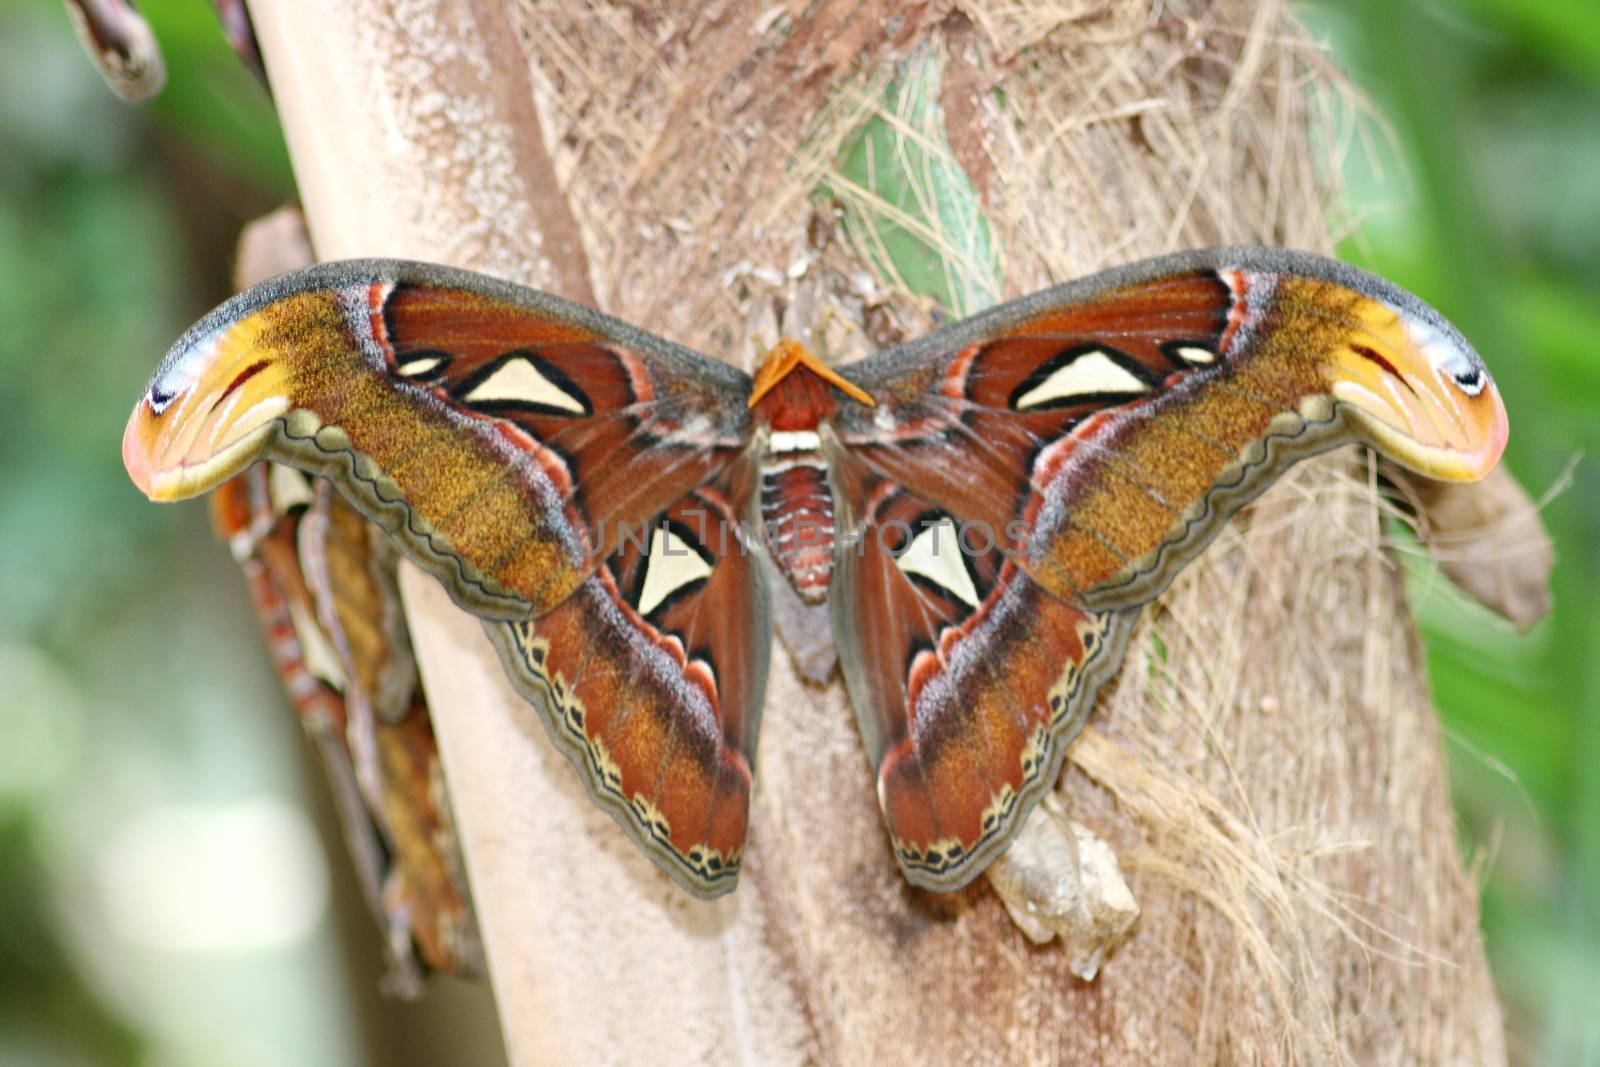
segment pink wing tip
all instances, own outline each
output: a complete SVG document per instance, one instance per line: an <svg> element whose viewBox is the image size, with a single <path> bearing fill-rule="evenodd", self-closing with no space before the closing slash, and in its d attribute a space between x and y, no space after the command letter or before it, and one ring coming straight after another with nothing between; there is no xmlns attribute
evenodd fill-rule
<svg viewBox="0 0 1600 1067"><path fill-rule="evenodd" d="M126 426L122 443L122 458L125 469L136 487L148 497L155 499L152 489L153 465L144 436L140 431L145 417L145 400L141 397Z"/></svg>

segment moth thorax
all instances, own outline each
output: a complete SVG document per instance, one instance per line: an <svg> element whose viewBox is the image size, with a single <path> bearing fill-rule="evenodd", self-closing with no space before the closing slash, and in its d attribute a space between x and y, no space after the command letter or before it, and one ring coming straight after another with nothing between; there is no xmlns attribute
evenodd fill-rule
<svg viewBox="0 0 1600 1067"><path fill-rule="evenodd" d="M791 339L782 339L768 353L755 373L749 406L768 415L771 423L779 421L770 417L787 408L792 415L799 410L809 410L815 419L825 418L837 408L834 390L854 401L869 406L875 403L870 395L824 362L801 343Z"/></svg>
<svg viewBox="0 0 1600 1067"><path fill-rule="evenodd" d="M784 339L770 351L755 375L750 405L765 438L761 503L765 542L772 557L798 594L809 602L821 602L828 594L834 550L834 507L822 445L823 426L840 411L841 404L873 405L872 397L822 361L799 342Z"/></svg>

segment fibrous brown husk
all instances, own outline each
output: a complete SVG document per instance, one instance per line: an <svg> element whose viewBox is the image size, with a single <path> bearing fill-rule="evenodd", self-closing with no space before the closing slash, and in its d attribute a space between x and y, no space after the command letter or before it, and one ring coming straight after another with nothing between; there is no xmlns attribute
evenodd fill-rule
<svg viewBox="0 0 1600 1067"><path fill-rule="evenodd" d="M1455 845L1436 722L1396 567L1381 552L1375 480L1367 457L1348 451L1300 466L1241 519L1146 613L1123 670L1071 752L1057 795L1070 817L1116 847L1143 918L1092 983L1072 976L1065 952L1029 945L985 882L950 897L910 890L894 866L844 693L803 683L783 651L774 656L743 886L710 905L684 899L590 805L527 708L508 693L482 637L425 581L405 584L512 1055L518 1062L1131 1063L1500 1063L1506 1054L1476 926L1476 892ZM522 219L549 213L541 192L558 188L581 245L582 277L603 309L746 367L756 354L746 329L818 287L873 337L919 327L916 303L862 293L870 258L841 234L818 252L813 190L846 185L832 170L838 148L879 108L875 91L913 51L939 65L946 151L979 190L993 230L1006 295L1174 248L1236 241L1328 249L1332 198L1308 133L1337 80L1276 0L1020 0L1010 3L705 2L659 5L551 0L362 0L299 36L257 15L298 163L407 164L417 172L383 170L382 188L403 210L389 229L333 175L306 196L320 255L386 252L444 258L562 290L538 246L521 265L491 209ZM537 105L532 125L481 71L521 48L527 66L502 73ZM342 143L311 135L327 109L372 110L371 130L346 120ZM430 199L485 228L465 245L420 210ZM515 39L473 43L487 12L515 27ZM270 37L305 50L279 67ZM506 129L517 150L474 151ZM537 170L518 193L505 167Z"/></svg>

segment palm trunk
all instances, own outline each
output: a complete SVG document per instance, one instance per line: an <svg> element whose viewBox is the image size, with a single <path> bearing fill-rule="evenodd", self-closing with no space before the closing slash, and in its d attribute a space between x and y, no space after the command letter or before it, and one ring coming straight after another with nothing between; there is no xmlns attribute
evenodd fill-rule
<svg viewBox="0 0 1600 1067"><path fill-rule="evenodd" d="M1503 1063L1501 1022L1478 937L1476 889L1456 849L1436 723L1398 573L1380 551L1378 511L1365 458L1344 452L1305 466L1256 505L1146 616L1123 671L1071 753L1058 793L1065 808L1116 848L1144 915L1093 983L1072 976L1064 952L1027 943L985 882L948 898L909 889L894 867L843 688L808 686L776 651L743 887L713 904L687 899L618 833L506 683L480 627L414 573L404 585L512 1062L1009 1063ZM876 337L919 328L928 306L893 294L904 283L959 309L1126 260L1190 245L1251 241L1328 249L1327 191L1311 161L1311 109L1329 74L1275 0L993 4L697 1L663 6L557 0L256 0L254 13L319 256L400 255L490 271L582 300L745 367L777 307L815 301Z"/></svg>

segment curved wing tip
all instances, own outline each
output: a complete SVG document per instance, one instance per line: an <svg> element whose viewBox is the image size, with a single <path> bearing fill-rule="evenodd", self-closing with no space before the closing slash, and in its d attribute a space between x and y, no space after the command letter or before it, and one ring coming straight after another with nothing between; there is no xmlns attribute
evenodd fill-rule
<svg viewBox="0 0 1600 1067"><path fill-rule="evenodd" d="M1509 420L1499 390L1491 383L1497 415L1494 432L1489 447L1486 451L1485 460L1478 474L1480 478L1486 476L1498 463L1503 454L1509 438Z"/></svg>
<svg viewBox="0 0 1600 1067"><path fill-rule="evenodd" d="M1481 357L1459 332L1414 298L1389 299L1386 295L1357 291L1360 298L1329 343L1326 367L1328 393L1351 415L1354 434L1399 463L1435 480L1478 481L1493 469L1504 450L1509 430L1503 400ZM1314 302L1320 299L1314 291L1303 299Z"/></svg>
<svg viewBox="0 0 1600 1067"><path fill-rule="evenodd" d="M673 879L693 896L701 900L712 901L731 893L738 887L738 878L737 874L712 882L699 880Z"/></svg>
<svg viewBox="0 0 1600 1067"><path fill-rule="evenodd" d="M1503 454L1509 438L1509 424L1502 398L1494 384L1490 381L1486 386L1492 401L1492 409L1487 428L1478 447L1462 450L1459 454L1459 462L1455 469L1446 472L1449 480L1476 481L1483 479L1497 466Z"/></svg>
<svg viewBox="0 0 1600 1067"><path fill-rule="evenodd" d="M142 411L146 401L141 397L134 409L125 428L121 449L123 465L134 485L148 498L154 500L158 499L153 486L153 464L139 432Z"/></svg>

